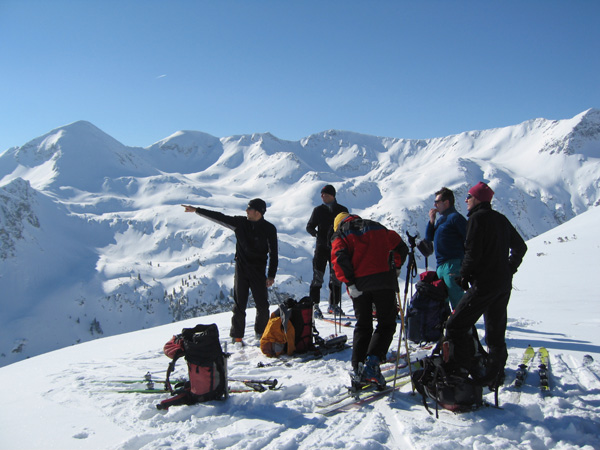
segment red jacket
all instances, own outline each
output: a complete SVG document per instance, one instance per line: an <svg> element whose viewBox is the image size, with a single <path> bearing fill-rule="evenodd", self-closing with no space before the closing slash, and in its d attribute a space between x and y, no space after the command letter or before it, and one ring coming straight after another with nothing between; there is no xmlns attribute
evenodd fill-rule
<svg viewBox="0 0 600 450"><path fill-rule="evenodd" d="M377 222L360 218L355 215L350 215L341 222L338 231L332 236L332 248L331 259L337 279L349 285L354 284L362 292L383 289L393 289L398 292L398 280L396 270L400 268L405 260L408 253L408 248L396 231L389 230Z"/></svg>

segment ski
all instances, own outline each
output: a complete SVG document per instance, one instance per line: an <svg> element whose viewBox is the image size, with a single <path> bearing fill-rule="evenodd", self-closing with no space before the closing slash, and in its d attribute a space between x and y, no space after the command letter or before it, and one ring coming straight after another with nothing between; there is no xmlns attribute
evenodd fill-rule
<svg viewBox="0 0 600 450"><path fill-rule="evenodd" d="M377 386L373 384L368 384L356 390L349 388L344 392L333 397L322 403L317 404L317 407L322 408L328 408L350 399L357 399L368 392L372 392L377 390ZM394 372L386 377L385 376L386 385L407 377L410 374L406 365L394 378ZM413 363L413 368L418 368L418 361ZM384 371L387 372L395 368L390 369ZM407 382L411 382L409 378Z"/></svg>
<svg viewBox="0 0 600 450"><path fill-rule="evenodd" d="M151 383L163 383L166 381L163 379L111 379L107 380L94 380L93 383L105 383L124 384L128 384ZM177 383L181 381L187 381L185 380L172 380L173 384Z"/></svg>
<svg viewBox="0 0 600 450"><path fill-rule="evenodd" d="M540 377L540 389L542 394L546 394L550 392L549 377L549 354L545 346L538 349L540 361L538 368L538 372Z"/></svg>
<svg viewBox="0 0 600 450"><path fill-rule="evenodd" d="M336 353L347 349L351 349L351 346L345 343L344 344L330 347L326 347L321 346L315 351L307 355L302 356L301 354L298 358L293 361L305 362L322 358L322 357L332 353Z"/></svg>
<svg viewBox="0 0 600 450"><path fill-rule="evenodd" d="M126 379L124 380L99 380L95 382L114 384L138 384L145 383L146 387L144 388L137 388L120 390L117 392L130 393L145 393L168 392L167 389L154 388L154 383L164 383L164 380L141 379L133 380ZM278 379L248 379L228 378L228 382L236 382L244 384L255 391L262 392L267 390L278 390ZM173 384L175 385L187 382L187 380L174 380ZM231 388L229 392L233 392Z"/></svg>
<svg viewBox="0 0 600 450"><path fill-rule="evenodd" d="M229 378L228 381L242 383L247 386L259 392L263 392L268 389L271 390L279 390L280 386L278 388L278 380L276 379L255 380L251 379L243 379Z"/></svg>
<svg viewBox="0 0 600 450"><path fill-rule="evenodd" d="M321 320L326 322L331 323L345 327L348 327L352 328L355 326L350 322L352 321L344 320L344 318L341 322L338 320L333 319L324 317L321 317L316 320Z"/></svg>
<svg viewBox="0 0 600 450"><path fill-rule="evenodd" d="M399 389L403 386L411 382L407 372L395 378L394 376L386 377L386 386L382 390L376 385L370 384L355 392L350 392L338 398L333 401L323 405L318 405L317 413L327 416L335 414L342 411L361 406L377 399L391 392L395 389ZM389 384L395 382L395 388Z"/></svg>
<svg viewBox="0 0 600 450"><path fill-rule="evenodd" d="M168 393L170 392L166 389L148 388L144 389L140 388L141 389L119 389L109 390L108 392L124 394L131 394L135 393L140 394L161 394Z"/></svg>
<svg viewBox="0 0 600 450"><path fill-rule="evenodd" d="M296 363L303 363L319 359L329 354L339 352L344 350L351 349L351 345L346 344L329 347L325 347L321 346L315 350L304 354L295 355L290 357L273 362L267 363L259 362L257 365L258 368L282 366L292 367Z"/></svg>
<svg viewBox="0 0 600 450"><path fill-rule="evenodd" d="M129 379L129 378L109 380L95 380L92 382L99 383L120 383L125 384L148 383L163 383L166 381L163 379L154 379L151 372L147 372L142 378L133 378ZM180 381L185 381L183 380L175 380L175 382Z"/></svg>
<svg viewBox="0 0 600 450"><path fill-rule="evenodd" d="M160 394L171 393L165 389L159 389L153 388L151 389L121 389L109 390L108 392L114 393L125 394ZM236 393L260 393L266 391L265 387L262 390L249 387L247 388L229 388L228 390L229 394Z"/></svg>
<svg viewBox="0 0 600 450"><path fill-rule="evenodd" d="M520 388L524 383L528 373L528 369L529 365L535 356L535 352L533 348L529 345L525 350L522 357L521 363L520 363L516 372L515 387Z"/></svg>

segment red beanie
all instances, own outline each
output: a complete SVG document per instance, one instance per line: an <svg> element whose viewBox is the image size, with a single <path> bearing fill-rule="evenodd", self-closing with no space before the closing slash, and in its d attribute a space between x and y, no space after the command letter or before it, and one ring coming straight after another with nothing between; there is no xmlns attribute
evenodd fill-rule
<svg viewBox="0 0 600 450"><path fill-rule="evenodd" d="M477 199L482 202L491 202L494 192L488 185L482 182L480 182L474 186L467 192Z"/></svg>

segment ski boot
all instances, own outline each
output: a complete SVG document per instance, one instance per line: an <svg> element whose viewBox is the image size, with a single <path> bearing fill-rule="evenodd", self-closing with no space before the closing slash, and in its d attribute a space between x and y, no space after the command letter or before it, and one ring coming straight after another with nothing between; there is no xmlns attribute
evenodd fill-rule
<svg viewBox="0 0 600 450"><path fill-rule="evenodd" d="M377 386L379 390L385 389L386 382L385 378L382 374L380 368L380 362L378 357L373 355L368 355L363 366L361 376L361 380L366 383L373 384Z"/></svg>
<svg viewBox="0 0 600 450"><path fill-rule="evenodd" d="M333 314L337 316L343 316L346 314L345 313L341 308L339 305L329 305L328 309L328 313L331 314Z"/></svg>
<svg viewBox="0 0 600 450"><path fill-rule="evenodd" d="M316 319L323 319L323 315L318 304L314 304L313 307L313 317Z"/></svg>

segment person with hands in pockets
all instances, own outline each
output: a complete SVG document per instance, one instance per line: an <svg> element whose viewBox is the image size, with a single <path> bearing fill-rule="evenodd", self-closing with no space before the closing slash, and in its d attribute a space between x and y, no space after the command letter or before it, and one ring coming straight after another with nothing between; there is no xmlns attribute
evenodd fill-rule
<svg viewBox="0 0 600 450"><path fill-rule="evenodd" d="M357 321L355 326L353 339L352 367L354 372L353 383L362 384L376 384L381 387L385 386L385 380L381 373L380 362L385 359L396 329L397 303L395 293L399 292L398 273L408 254L408 247L396 232L388 229L379 223L346 213L340 213L335 217L332 239L331 259L337 279L346 284L348 293L352 300ZM377 327L373 330L373 304L377 312Z"/></svg>

